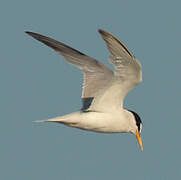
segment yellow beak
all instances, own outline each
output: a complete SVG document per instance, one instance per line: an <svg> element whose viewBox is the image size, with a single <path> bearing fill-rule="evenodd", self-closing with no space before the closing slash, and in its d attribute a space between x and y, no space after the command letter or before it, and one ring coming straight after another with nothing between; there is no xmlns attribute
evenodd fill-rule
<svg viewBox="0 0 181 180"><path fill-rule="evenodd" d="M139 132L138 131L137 129L136 132L136 137L140 146L141 150L142 152L143 150L143 146L141 137Z"/></svg>

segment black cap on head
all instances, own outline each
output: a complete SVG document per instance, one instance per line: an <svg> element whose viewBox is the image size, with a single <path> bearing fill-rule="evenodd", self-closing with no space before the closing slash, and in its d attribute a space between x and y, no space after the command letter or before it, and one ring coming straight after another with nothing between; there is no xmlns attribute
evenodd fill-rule
<svg viewBox="0 0 181 180"><path fill-rule="evenodd" d="M140 128L140 124L142 124L142 122L140 116L135 112L131 110L127 110L129 111L134 115L137 127L138 127L138 129L139 133L141 129Z"/></svg>

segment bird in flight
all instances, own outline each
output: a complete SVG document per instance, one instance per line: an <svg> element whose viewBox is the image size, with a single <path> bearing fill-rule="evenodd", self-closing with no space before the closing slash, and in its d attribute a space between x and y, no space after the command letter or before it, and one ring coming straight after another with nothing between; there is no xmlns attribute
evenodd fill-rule
<svg viewBox="0 0 181 180"><path fill-rule="evenodd" d="M25 32L29 35L55 50L57 52L64 57L64 59L81 70L83 73L84 80L82 88L82 106L81 110L65 115L46 120L41 120L38 122L54 122L61 123L68 126L96 132L109 133L131 133L135 135L138 141L141 151L143 151L143 147L141 138L140 134L142 129L142 122L138 114L133 111L124 108L123 106L124 98L128 92L132 89L142 81L142 74L141 65L132 53L121 41L111 34L105 31L100 29L98 30L106 44L110 54L109 62L114 66L114 72L105 65L96 60L61 42L59 42L51 38L32 32Z"/></svg>

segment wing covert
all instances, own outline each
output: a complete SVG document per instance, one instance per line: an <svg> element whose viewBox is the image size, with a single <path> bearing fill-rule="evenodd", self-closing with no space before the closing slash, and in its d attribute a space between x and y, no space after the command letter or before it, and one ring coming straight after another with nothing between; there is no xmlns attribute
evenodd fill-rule
<svg viewBox="0 0 181 180"><path fill-rule="evenodd" d="M129 91L142 81L142 76L141 65L138 61L134 56L123 43L114 36L111 34L103 30L99 30L99 32L106 43L108 49L111 55L109 59L110 63L114 66L114 74L112 80L107 85L104 90L100 91L99 94L94 99L91 105L90 109L103 110L107 111L112 109L113 108L118 108L123 106L123 104L124 98Z"/></svg>

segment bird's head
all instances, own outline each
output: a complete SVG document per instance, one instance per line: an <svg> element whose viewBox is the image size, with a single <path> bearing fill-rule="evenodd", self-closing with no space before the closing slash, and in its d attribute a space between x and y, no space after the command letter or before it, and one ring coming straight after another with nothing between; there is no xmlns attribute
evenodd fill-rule
<svg viewBox="0 0 181 180"><path fill-rule="evenodd" d="M138 114L133 111L129 110L127 110L133 114L133 124L134 124L132 129L131 130L132 133L135 134L136 137L138 141L139 145L141 149L141 151L143 151L143 147L142 140L140 135L142 130L142 123L141 119Z"/></svg>

